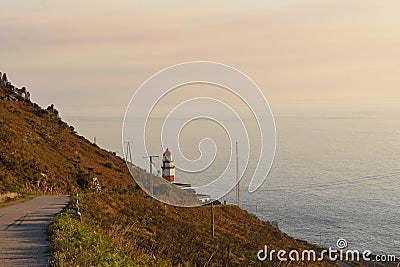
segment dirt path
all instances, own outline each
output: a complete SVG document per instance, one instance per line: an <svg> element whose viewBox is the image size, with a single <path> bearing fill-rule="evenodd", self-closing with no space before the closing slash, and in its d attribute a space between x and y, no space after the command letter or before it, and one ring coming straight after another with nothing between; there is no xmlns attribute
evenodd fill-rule
<svg viewBox="0 0 400 267"><path fill-rule="evenodd" d="M69 196L40 196L28 201L10 206L5 207L0 209L0 266L47 266L48 259L49 255L48 250L50 244L47 238L47 229L53 218L69 201Z"/></svg>

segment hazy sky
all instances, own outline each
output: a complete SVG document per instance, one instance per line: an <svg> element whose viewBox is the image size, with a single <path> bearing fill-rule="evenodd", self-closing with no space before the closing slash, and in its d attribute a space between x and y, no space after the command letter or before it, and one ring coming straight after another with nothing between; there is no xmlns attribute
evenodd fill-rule
<svg viewBox="0 0 400 267"><path fill-rule="evenodd" d="M18 86L26 86L31 92L33 100L44 106L54 102L64 117L82 116L113 117L122 117L130 98L138 86L151 75L163 68L182 62L197 60L215 61L234 66L248 75L261 87L275 114L286 114L309 109L315 111L331 108L349 109L352 113L365 110L396 109L400 104L400 2L393 0L382 1L328 0L208 1L89 1L3 0L1 4L0 27L0 71L7 72L13 83Z"/></svg>

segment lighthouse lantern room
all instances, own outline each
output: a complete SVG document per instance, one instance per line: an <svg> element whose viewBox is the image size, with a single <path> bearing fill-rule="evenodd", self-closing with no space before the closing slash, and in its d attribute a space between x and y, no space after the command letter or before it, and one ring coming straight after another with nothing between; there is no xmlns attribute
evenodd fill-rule
<svg viewBox="0 0 400 267"><path fill-rule="evenodd" d="M171 151L167 148L165 152L163 154L162 167L162 177L168 181L172 183L176 182L175 181L175 168L173 160Z"/></svg>

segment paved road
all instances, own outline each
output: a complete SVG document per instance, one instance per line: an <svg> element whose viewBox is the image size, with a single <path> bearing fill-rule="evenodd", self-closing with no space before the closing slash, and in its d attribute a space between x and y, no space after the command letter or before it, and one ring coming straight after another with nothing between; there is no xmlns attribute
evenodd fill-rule
<svg viewBox="0 0 400 267"><path fill-rule="evenodd" d="M0 209L0 266L47 266L49 254L48 249L50 244L47 238L47 229L53 218L69 201L69 196L40 196L28 201L10 206L5 207Z"/></svg>

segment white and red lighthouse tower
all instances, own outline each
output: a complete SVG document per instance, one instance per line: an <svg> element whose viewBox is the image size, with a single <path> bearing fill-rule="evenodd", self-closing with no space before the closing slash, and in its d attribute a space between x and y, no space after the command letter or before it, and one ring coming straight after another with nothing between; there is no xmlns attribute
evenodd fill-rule
<svg viewBox="0 0 400 267"><path fill-rule="evenodd" d="M172 183L176 182L175 181L175 166L173 160L171 151L167 148L165 152L163 154L162 167L162 177L168 181Z"/></svg>

